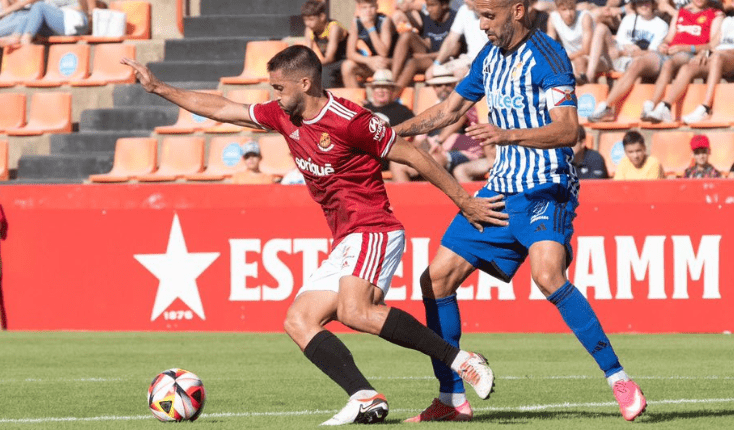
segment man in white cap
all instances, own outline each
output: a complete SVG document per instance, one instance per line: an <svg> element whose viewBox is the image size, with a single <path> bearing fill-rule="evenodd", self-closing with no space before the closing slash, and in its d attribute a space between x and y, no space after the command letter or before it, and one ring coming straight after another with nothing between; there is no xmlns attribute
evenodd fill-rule
<svg viewBox="0 0 734 430"><path fill-rule="evenodd" d="M245 169L234 173L232 179L233 183L244 184L269 184L273 183L274 176L261 172L259 167L262 157L259 144L255 141L251 141L242 145L242 150Z"/></svg>

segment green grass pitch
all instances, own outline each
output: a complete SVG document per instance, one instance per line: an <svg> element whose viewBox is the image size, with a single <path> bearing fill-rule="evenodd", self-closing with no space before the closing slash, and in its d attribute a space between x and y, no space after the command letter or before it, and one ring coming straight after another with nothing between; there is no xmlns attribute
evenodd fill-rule
<svg viewBox="0 0 734 430"><path fill-rule="evenodd" d="M0 429L283 429L316 427L344 405L347 396L310 363L284 334L188 333L0 332ZM391 408L386 425L378 427L476 429L484 428L585 429L651 428L692 429L734 428L734 339L727 335L611 335L612 342L628 373L639 382L649 401L647 413L633 423L624 422L602 374L572 335L504 334L467 334L462 340L464 348L484 352L497 376L496 391L488 401L480 401L472 391L468 394L476 414L472 423L442 423L408 424L400 422L428 405L438 390L428 359L416 352L405 350L369 335L339 335L352 351L359 366L377 389L386 395ZM208 394L203 416L195 423L160 424L147 409L146 394L149 383L158 372L178 366L201 376Z"/></svg>

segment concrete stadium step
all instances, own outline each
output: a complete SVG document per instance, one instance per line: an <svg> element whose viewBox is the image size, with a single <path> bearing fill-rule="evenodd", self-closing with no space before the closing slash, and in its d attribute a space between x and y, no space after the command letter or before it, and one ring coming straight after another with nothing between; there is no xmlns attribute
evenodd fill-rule
<svg viewBox="0 0 734 430"><path fill-rule="evenodd" d="M149 137L151 133L149 130L134 130L126 131L92 131L64 134L55 134L50 137L50 154L55 155L82 155L113 154L117 140L121 138L132 137Z"/></svg>
<svg viewBox="0 0 734 430"><path fill-rule="evenodd" d="M173 39L166 40L165 45L165 61L183 61L187 60L200 61L243 61L246 50L246 46L247 42L257 40L269 40L268 37L209 37L205 38L195 38Z"/></svg>
<svg viewBox="0 0 734 430"><path fill-rule="evenodd" d="M222 15L218 16L209 16L187 17L184 22L184 38L216 37L268 37L272 39L278 39L290 36L303 36L303 21L300 16L276 15Z"/></svg>
<svg viewBox="0 0 734 430"><path fill-rule="evenodd" d="M237 76L242 72L244 63L244 57L238 61L169 61L148 63L148 68L160 79L167 82L194 81L200 81L219 82L220 77L229 76Z"/></svg>
<svg viewBox="0 0 734 430"><path fill-rule="evenodd" d="M301 7L305 0L207 0L201 2L200 11L200 15L213 15L262 14L280 14L287 13L293 15L300 15Z"/></svg>
<svg viewBox="0 0 734 430"><path fill-rule="evenodd" d="M111 131L116 130L120 131L139 130L152 130L157 126L174 124L178 118L179 108L175 106L167 107L161 106L145 107L139 106L137 107L124 107L108 109L95 109L83 111L81 117L79 124L79 129L89 131L95 130L100 131L106 130Z"/></svg>
<svg viewBox="0 0 734 430"><path fill-rule="evenodd" d="M113 91L113 102L115 107L140 106L156 106L171 107L173 104L161 97L148 93L140 84L128 84L124 85L116 85ZM218 87L218 81L191 82L185 81L175 83L176 87L193 90L203 89L216 90Z"/></svg>
<svg viewBox="0 0 734 430"><path fill-rule="evenodd" d="M17 175L18 179L86 179L90 174L110 172L113 164L113 154L107 154L73 155L63 154L55 154L53 155L24 155L19 159Z"/></svg>

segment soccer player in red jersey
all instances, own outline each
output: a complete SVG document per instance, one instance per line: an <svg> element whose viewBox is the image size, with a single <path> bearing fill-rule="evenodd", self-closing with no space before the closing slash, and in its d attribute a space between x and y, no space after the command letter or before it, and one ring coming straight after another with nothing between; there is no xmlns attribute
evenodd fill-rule
<svg viewBox="0 0 734 430"><path fill-rule="evenodd" d="M323 327L328 321L336 320L355 330L376 335L392 343L419 351L448 365L473 386L481 398L488 398L494 384L494 376L484 357L452 346L405 311L383 305L383 300L404 248L404 228L392 213L381 174L381 158L408 164L452 199L471 223L480 230L483 224L504 224L506 216L499 212L503 204L499 199L480 199L472 197L429 155L408 143L369 111L347 100L336 97L321 88L321 64L315 53L306 47L294 45L276 54L268 63L269 81L275 92L275 101L253 105L239 104L220 96L183 90L161 82L144 66L128 58L121 61L133 68L139 81L148 92L154 93L191 112L220 121L243 126L275 130L283 135L313 199L321 205L334 239L330 256L305 283L287 313L284 329L311 361L346 391L351 398L342 410L323 425L381 422L389 412L385 396L375 390L357 368L349 350L338 338Z"/></svg>

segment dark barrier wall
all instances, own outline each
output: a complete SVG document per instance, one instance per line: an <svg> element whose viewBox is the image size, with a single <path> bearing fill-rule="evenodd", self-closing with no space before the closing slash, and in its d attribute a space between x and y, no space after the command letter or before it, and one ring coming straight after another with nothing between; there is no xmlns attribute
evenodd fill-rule
<svg viewBox="0 0 734 430"><path fill-rule="evenodd" d="M3 266L2 289L8 330L170 330L281 331L284 314L306 276L328 255L329 233L321 212L302 186L172 185L118 185L0 186L0 202L7 221L7 237L0 245ZM568 272L571 280L588 296L608 332L721 332L734 329L734 228L734 181L694 181L670 180L651 182L583 182L573 245L576 257ZM483 274L473 274L459 291L464 328L467 332L566 332L566 328L556 311L532 285L526 264L509 285ZM407 248L387 300L423 319L418 280L437 248L444 230L457 210L446 197L426 183L388 184L388 192L397 215L407 228ZM470 184L470 192L482 184Z"/></svg>

